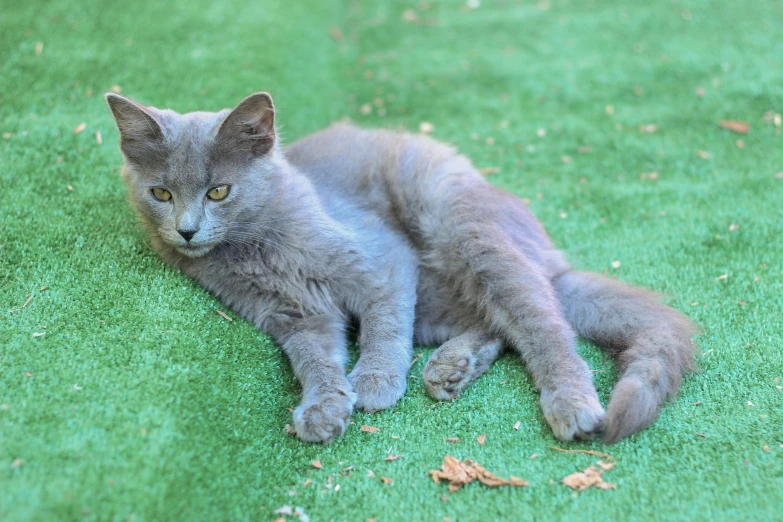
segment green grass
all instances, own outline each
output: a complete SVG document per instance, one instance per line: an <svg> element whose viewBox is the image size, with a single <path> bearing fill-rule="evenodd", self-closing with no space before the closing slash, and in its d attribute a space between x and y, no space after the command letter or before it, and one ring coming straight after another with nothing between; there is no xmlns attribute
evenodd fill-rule
<svg viewBox="0 0 783 522"><path fill-rule="evenodd" d="M783 520L783 213L783 136L761 117L767 111L783 112L783 4L777 1L637 0L550 0L548 9L541 3L485 0L473 11L456 2L434 2L422 12L414 1L205 2L13 1L0 0L0 133L0 212L0 520L273 520L280 505L302 506L313 520L649 520ZM100 95L115 85L142 102L184 111L228 108L253 91L268 90L275 96L283 135L289 142L346 115L362 125L415 128L431 121L436 137L454 143L480 167L498 167L491 181L525 198L575 265L660 290L702 327L700 373L688 377L678 398L648 431L612 447L588 442L567 447L610 452L619 464L606 476L618 489L574 494L558 481L594 462L592 456L549 451L556 442L542 417L530 379L518 358L506 356L457 401L437 404L425 395L419 374L431 349L414 366L406 396L392 411L357 415L344 438L327 447L304 444L283 432L301 392L283 355L268 338L241 320L229 323L216 314L220 303L177 272L163 265L147 246L124 197L116 130ZM517 475L532 483L525 489L488 489L475 483L452 495L426 475L447 454L476 460L502 476ZM605 401L615 376L598 349L584 344L582 351L596 371L596 384ZM742 137L715 125L723 118L747 120L752 130ZM416 24L402 18L405 8L418 13ZM380 427L378 434L359 431L361 423ZM658 125L655 133L639 133L642 124ZM338 27L345 39L334 41L329 27ZM389 451L406 459L383 462ZM455 446L441 439L460 436ZM486 433L483 448L474 439ZM658 180L639 177L654 171Z"/></svg>

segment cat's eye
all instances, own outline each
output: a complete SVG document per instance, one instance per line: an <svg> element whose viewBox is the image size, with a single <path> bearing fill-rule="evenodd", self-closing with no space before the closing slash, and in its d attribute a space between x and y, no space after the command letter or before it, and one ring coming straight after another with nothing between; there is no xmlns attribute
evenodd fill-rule
<svg viewBox="0 0 783 522"><path fill-rule="evenodd" d="M164 189L155 187L151 190L152 194L157 200L165 202L171 200L172 194L168 191Z"/></svg>
<svg viewBox="0 0 783 522"><path fill-rule="evenodd" d="M226 198L229 192L230 187L227 185L223 185L221 186L215 187L211 189L207 192L207 197L212 200L217 201L222 200Z"/></svg>

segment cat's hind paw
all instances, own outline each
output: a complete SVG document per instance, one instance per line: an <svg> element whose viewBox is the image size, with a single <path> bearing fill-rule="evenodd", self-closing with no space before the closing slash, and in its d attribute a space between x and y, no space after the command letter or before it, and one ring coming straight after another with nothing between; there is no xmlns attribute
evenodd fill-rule
<svg viewBox="0 0 783 522"><path fill-rule="evenodd" d="M477 343L467 335L453 339L444 344L431 355L423 372L424 383L429 395L434 399L443 400L449 400L458 396L478 377L483 374L498 357L502 351L502 342L496 339L489 341L482 339Z"/></svg>
<svg viewBox="0 0 783 522"><path fill-rule="evenodd" d="M601 434L605 427L605 412L594 390L590 391L585 391L569 388L559 388L554 391L544 391L541 395L541 404L544 415L556 438L562 441L589 440Z"/></svg>
<svg viewBox="0 0 783 522"><path fill-rule="evenodd" d="M306 399L294 410L293 418L296 434L300 439L308 442L329 443L335 438L341 436L345 431L356 400L356 393L338 390L314 398Z"/></svg>
<svg viewBox="0 0 783 522"><path fill-rule="evenodd" d="M455 398L471 384L482 373L476 369L476 359L471 353L457 354L440 354L436 352L428 361L423 372L424 383L428 393L432 398L440 400L449 400Z"/></svg>

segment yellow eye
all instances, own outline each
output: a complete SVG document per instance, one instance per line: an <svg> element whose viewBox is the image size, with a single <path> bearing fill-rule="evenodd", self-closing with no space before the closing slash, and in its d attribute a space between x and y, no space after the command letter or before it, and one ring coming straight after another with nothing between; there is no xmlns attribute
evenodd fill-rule
<svg viewBox="0 0 783 522"><path fill-rule="evenodd" d="M153 188L152 193L155 198L160 201L169 201L172 197L171 193L165 189L159 188Z"/></svg>
<svg viewBox="0 0 783 522"><path fill-rule="evenodd" d="M229 185L224 185L222 186L214 187L207 192L207 197L212 200L217 201L222 200L226 198L229 192Z"/></svg>

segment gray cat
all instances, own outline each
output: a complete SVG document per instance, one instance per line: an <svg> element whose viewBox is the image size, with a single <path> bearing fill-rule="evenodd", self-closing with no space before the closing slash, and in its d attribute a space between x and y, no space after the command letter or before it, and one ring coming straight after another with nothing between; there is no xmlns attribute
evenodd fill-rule
<svg viewBox="0 0 783 522"><path fill-rule="evenodd" d="M282 149L275 133L273 99L263 92L245 98L233 111L182 113L146 107L114 94L105 95L120 130L125 163L123 173L132 203L161 258L197 281L227 306L275 339L286 353L303 388L303 399L293 414L296 433L302 440L327 443L344 432L354 407L372 411L393 407L404 394L414 344L439 345L423 372L428 393L436 399L454 399L508 347L521 354L537 386L544 415L557 438L564 441L600 436L613 443L650 425L664 402L675 394L685 371L693 367L693 326L683 315L659 303L656 295L591 273L573 271L520 199L489 185L468 160L452 148L423 136L386 131L368 131L339 123ZM622 372L605 412L598 398L588 366L575 352L575 332L609 349ZM361 356L346 377L346 330L354 324L359 326Z"/></svg>

